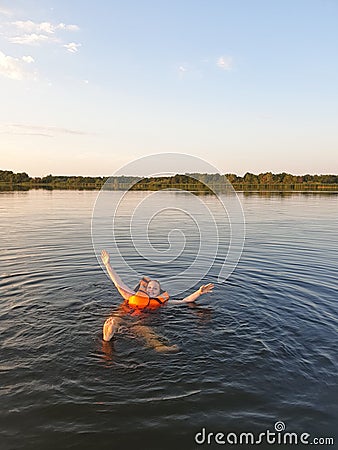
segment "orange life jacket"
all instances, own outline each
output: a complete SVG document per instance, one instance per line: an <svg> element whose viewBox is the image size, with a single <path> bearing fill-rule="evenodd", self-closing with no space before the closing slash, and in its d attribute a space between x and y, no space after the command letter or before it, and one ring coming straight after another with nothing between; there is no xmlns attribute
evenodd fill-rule
<svg viewBox="0 0 338 450"><path fill-rule="evenodd" d="M166 291L162 291L159 296L155 297L156 298L151 297L145 292L147 287L148 282L149 281L143 278L140 282L136 289L136 293L128 299L128 305L133 308L139 309L143 309L147 308L151 309L155 309L159 307L165 303L169 299L169 295Z"/></svg>

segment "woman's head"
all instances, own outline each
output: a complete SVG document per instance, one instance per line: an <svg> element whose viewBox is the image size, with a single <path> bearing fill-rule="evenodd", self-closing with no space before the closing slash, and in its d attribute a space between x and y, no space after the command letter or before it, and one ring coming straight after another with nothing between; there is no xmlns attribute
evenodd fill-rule
<svg viewBox="0 0 338 450"><path fill-rule="evenodd" d="M149 296L150 297L154 297L154 298L159 296L161 292L161 288L160 283L156 280L150 280L147 285L146 291Z"/></svg>

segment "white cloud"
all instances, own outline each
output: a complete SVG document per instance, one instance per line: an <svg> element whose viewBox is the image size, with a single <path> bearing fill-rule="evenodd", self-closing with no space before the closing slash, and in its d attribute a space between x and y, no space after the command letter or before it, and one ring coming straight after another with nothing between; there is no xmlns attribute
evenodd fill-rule
<svg viewBox="0 0 338 450"><path fill-rule="evenodd" d="M57 43L62 44L62 40L58 35L64 31L69 32L79 31L81 29L76 25L72 24L68 25L64 23L60 23L54 24L50 22L42 22L38 23L30 20L20 21L7 22L4 26L5 31L4 36L10 43L22 45L37 45L49 43ZM69 49L73 53L77 51L77 47L81 45L72 43Z"/></svg>
<svg viewBox="0 0 338 450"><path fill-rule="evenodd" d="M232 69L233 67L233 60L231 56L220 56L217 61L217 66L224 70L228 71Z"/></svg>
<svg viewBox="0 0 338 450"><path fill-rule="evenodd" d="M13 15L12 11L4 7L0 6L0 14L3 15L7 16L11 16Z"/></svg>
<svg viewBox="0 0 338 450"><path fill-rule="evenodd" d="M181 65L178 70L182 73L186 72L187 70L187 68Z"/></svg>
<svg viewBox="0 0 338 450"><path fill-rule="evenodd" d="M67 50L68 51L72 53L76 53L78 50L78 48L82 45L77 43L72 42L71 43L63 45Z"/></svg>
<svg viewBox="0 0 338 450"><path fill-rule="evenodd" d="M7 124L0 124L0 134L21 135L30 135L48 137L54 137L58 135L91 135L92 133L76 130L65 128L50 126L44 126L25 124L16 124L11 123Z"/></svg>
<svg viewBox="0 0 338 450"><path fill-rule="evenodd" d="M30 72L26 72L25 67L25 62L34 62L33 58L28 56L21 59L23 60L9 56L5 55L4 53L0 51L0 75L1 75L14 80L34 79L36 78L36 74Z"/></svg>
<svg viewBox="0 0 338 450"><path fill-rule="evenodd" d="M54 32L53 28L51 24L47 22L43 22L39 24L32 22L34 21L27 20L29 21L16 21L11 23L14 27L27 33L39 33L43 32L48 33L52 33Z"/></svg>
<svg viewBox="0 0 338 450"><path fill-rule="evenodd" d="M23 55L22 60L25 62L29 64L34 62L34 58L31 56L24 56Z"/></svg>
<svg viewBox="0 0 338 450"><path fill-rule="evenodd" d="M59 39L47 35L41 34L37 35L39 34L32 33L34 34L25 34L21 36L17 36L11 37L8 38L8 41L15 44L34 45L47 42L59 42Z"/></svg>
<svg viewBox="0 0 338 450"><path fill-rule="evenodd" d="M15 27L27 33L41 33L54 34L56 30L79 31L79 27L76 25L70 24L72 25L67 25L63 23L55 24L48 22L35 23L35 22L29 20L27 21L16 21L12 23Z"/></svg>
<svg viewBox="0 0 338 450"><path fill-rule="evenodd" d="M69 25L59 24L59 29L64 29L68 31L78 31L80 30L79 26L73 24Z"/></svg>

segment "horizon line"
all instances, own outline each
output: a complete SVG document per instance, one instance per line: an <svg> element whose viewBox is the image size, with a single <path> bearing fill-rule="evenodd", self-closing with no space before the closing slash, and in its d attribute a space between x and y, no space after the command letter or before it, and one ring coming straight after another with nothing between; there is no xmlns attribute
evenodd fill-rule
<svg viewBox="0 0 338 450"><path fill-rule="evenodd" d="M244 178L245 174L257 176L271 173L273 175L279 175L283 174L302 177L307 175L314 176L338 176L338 174L332 173L311 173L293 174L285 171L279 172L266 171L258 173L251 172L247 171L242 176L232 172L222 173L213 172L215 173L203 172L192 172L176 173L175 175L187 175L196 174L203 175L201 174L214 175L222 175L220 176L234 175L237 177ZM0 173L3 172L7 172L15 174L27 174L31 178L43 178L48 176L59 177L81 177L100 178L121 177L148 178L159 178L171 176L175 176L174 175L160 176L155 176L133 175L125 175L127 174L119 175L77 175L73 174L69 175L63 174L54 175L51 173L41 176L30 176L26 171L20 172L14 172L13 170L5 169L0 169Z"/></svg>

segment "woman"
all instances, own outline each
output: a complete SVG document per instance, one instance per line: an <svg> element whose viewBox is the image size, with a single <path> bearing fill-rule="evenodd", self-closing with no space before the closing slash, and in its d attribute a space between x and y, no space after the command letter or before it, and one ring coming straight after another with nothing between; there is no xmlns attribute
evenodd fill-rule
<svg viewBox="0 0 338 450"><path fill-rule="evenodd" d="M104 249L101 254L102 261L105 266L110 277L118 291L124 299L124 303L120 307L117 315L106 320L103 327L103 341L110 341L114 334L118 329L122 322L122 316L128 312L135 313L142 310L153 309L160 307L169 301L172 304L192 303L203 294L211 292L214 286L212 283L206 285L202 285L198 290L181 300L169 300L169 294L161 289L160 283L156 280L152 280L148 277L143 277L137 287L133 290L126 286L118 275L110 265L110 256ZM175 345L169 346L163 344L155 333L149 327L142 325L136 325L132 328L145 339L146 343L157 351L175 351L179 348Z"/></svg>

